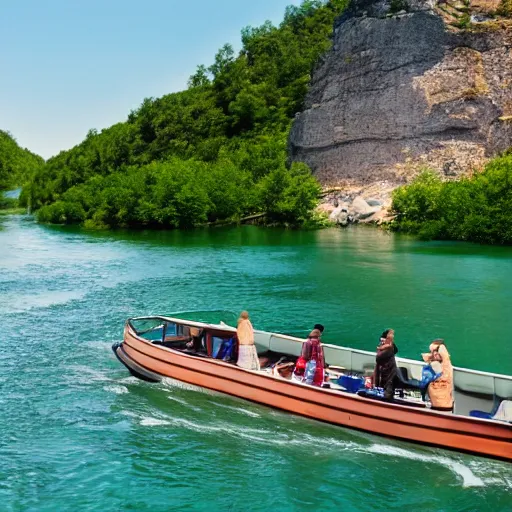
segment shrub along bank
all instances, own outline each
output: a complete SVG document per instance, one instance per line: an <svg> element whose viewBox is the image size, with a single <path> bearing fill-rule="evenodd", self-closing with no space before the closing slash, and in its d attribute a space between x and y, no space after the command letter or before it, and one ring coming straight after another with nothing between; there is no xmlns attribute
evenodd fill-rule
<svg viewBox="0 0 512 512"><path fill-rule="evenodd" d="M396 217L391 226L393 230L416 235L422 239L457 240L491 244L512 244L512 154L508 154L491 161L482 172L471 177L452 182L442 182L438 175L430 171L425 171L410 184L394 191L393 196L392 210Z"/></svg>

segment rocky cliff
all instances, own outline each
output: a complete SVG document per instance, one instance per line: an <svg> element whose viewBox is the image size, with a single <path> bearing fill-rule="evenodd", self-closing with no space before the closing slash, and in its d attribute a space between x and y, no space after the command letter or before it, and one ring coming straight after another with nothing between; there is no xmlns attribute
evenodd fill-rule
<svg viewBox="0 0 512 512"><path fill-rule="evenodd" d="M432 0L353 0L347 11L338 20L334 29L333 47L314 72L305 110L295 118L290 137L290 152L292 160L307 162L324 186L367 186L373 184L389 189L410 179L422 167L434 168L449 178L480 168L488 158L512 146L512 27L510 21L498 18L490 20L486 15L460 7L460 17L454 4L435 5ZM493 5L493 0L480 0L481 12Z"/></svg>

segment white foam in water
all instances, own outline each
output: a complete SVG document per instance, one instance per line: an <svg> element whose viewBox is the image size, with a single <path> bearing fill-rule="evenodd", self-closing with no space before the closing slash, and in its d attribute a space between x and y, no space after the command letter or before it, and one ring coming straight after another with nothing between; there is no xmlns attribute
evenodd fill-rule
<svg viewBox="0 0 512 512"><path fill-rule="evenodd" d="M75 300L80 300L85 296L85 292L75 290L65 291L50 291L46 290L43 292L33 292L24 295L16 294L10 294L5 297L7 299L2 304L6 309L6 313L20 313L27 312L33 309L46 308L63 305Z"/></svg>
<svg viewBox="0 0 512 512"><path fill-rule="evenodd" d="M255 442L280 446L312 444L316 446L319 444L331 449L334 447L345 451L350 450L354 451L361 447L357 443L349 441L342 441L331 438L327 439L317 438L311 435L296 435L293 432L291 437L289 432L279 433L271 430L237 426L228 423L212 424L201 424L182 418L178 418L167 415L162 415L163 419L142 417L141 425L150 426L171 425L186 428L204 434L205 432L216 433L226 433Z"/></svg>
<svg viewBox="0 0 512 512"><path fill-rule="evenodd" d="M192 410L197 412L201 412L202 408L194 406L190 404L185 400L174 396L172 395L168 395L168 399L178 403Z"/></svg>
<svg viewBox="0 0 512 512"><path fill-rule="evenodd" d="M81 344L84 346L94 349L109 352L112 350L112 342L106 342L102 340L92 340Z"/></svg>
<svg viewBox="0 0 512 512"><path fill-rule="evenodd" d="M217 402L210 402L216 406L227 409L244 414L245 415L255 418L260 416L261 415L257 413L241 407L237 407L219 403Z"/></svg>
<svg viewBox="0 0 512 512"><path fill-rule="evenodd" d="M122 394L128 393L129 391L125 386L119 385L112 385L110 386L105 386L102 388L106 391L114 393L119 395Z"/></svg>
<svg viewBox="0 0 512 512"><path fill-rule="evenodd" d="M176 402L186 406L189 406L188 402L186 400L176 397L172 395L168 395L168 399L169 399Z"/></svg>
<svg viewBox="0 0 512 512"><path fill-rule="evenodd" d="M123 410L122 409L121 414L128 417L136 418L137 416L137 414L131 411Z"/></svg>
<svg viewBox="0 0 512 512"><path fill-rule="evenodd" d="M82 365L71 365L68 367L74 375L72 377L74 382L81 384L89 384L92 382L112 382L113 380L108 376L104 373L88 366Z"/></svg>
<svg viewBox="0 0 512 512"><path fill-rule="evenodd" d="M151 417L143 417L139 423L143 426L159 426L168 425L171 423L168 421Z"/></svg>
<svg viewBox="0 0 512 512"><path fill-rule="evenodd" d="M371 453L396 457L407 458L405 459L420 461L431 464L439 464L446 467L463 479L463 487L481 487L485 485L484 481L473 473L470 468L461 463L446 457L441 457L434 455L430 456L389 445L374 444L366 448L366 451Z"/></svg>
<svg viewBox="0 0 512 512"><path fill-rule="evenodd" d="M175 388L193 391L200 392L206 394L215 394L215 392L209 390L201 387L190 384L188 384L178 380L165 377L167 378L162 379L161 384L163 384L164 388Z"/></svg>
<svg viewBox="0 0 512 512"><path fill-rule="evenodd" d="M512 468L509 464L495 461L480 459L474 459L469 464L473 472L479 475L483 475L482 478L486 485L499 486L512 490Z"/></svg>
<svg viewBox="0 0 512 512"><path fill-rule="evenodd" d="M118 382L120 382L124 384L134 384L139 385L143 382L141 380L133 376L129 376L127 377L123 378Z"/></svg>

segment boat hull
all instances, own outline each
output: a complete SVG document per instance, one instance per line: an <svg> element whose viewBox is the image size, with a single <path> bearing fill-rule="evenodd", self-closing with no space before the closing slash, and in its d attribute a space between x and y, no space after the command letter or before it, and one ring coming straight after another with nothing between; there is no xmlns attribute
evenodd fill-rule
<svg viewBox="0 0 512 512"><path fill-rule="evenodd" d="M131 329L127 327L123 343L113 347L116 355L132 374L149 381L155 381L167 377L255 402L296 414L337 425L404 440L505 460L512 461L512 428L507 424L432 411L372 400L356 395L318 388L290 381L259 372L248 371L233 365L209 358L196 357L153 344L137 336Z"/></svg>

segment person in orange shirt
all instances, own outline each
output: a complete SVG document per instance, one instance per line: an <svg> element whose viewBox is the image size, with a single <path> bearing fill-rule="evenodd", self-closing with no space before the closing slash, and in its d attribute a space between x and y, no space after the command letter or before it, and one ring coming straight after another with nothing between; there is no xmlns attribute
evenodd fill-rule
<svg viewBox="0 0 512 512"><path fill-rule="evenodd" d="M454 408L453 391L453 368L450 356L443 339L437 339L433 341L429 347L430 352L422 355L425 362L430 363L440 363L442 376L429 384L428 391L433 410L452 412Z"/></svg>

